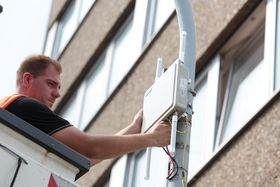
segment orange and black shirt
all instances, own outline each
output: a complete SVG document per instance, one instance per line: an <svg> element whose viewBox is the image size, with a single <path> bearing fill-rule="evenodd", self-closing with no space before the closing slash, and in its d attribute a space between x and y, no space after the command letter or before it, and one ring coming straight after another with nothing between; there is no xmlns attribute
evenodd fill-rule
<svg viewBox="0 0 280 187"><path fill-rule="evenodd" d="M6 97L1 100L0 101L0 107L6 109L6 110L27 122L46 133L50 135L51 135L56 132L67 127L72 126L68 121L62 118L56 114L45 105L38 101L29 97L22 95L16 95L18 94Z"/></svg>

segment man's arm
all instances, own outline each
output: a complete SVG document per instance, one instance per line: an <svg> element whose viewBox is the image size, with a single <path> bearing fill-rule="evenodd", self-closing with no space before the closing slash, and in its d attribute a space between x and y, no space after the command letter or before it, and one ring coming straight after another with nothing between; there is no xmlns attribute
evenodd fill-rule
<svg viewBox="0 0 280 187"><path fill-rule="evenodd" d="M91 136L85 133L74 127L69 127L61 130L57 132L52 135L54 138L75 150L85 156L89 158L92 162L93 165L101 160L115 157L148 147L156 146L157 147L162 147L170 144L170 123L162 121L154 126L150 131L144 134L117 135L107 136Z"/></svg>

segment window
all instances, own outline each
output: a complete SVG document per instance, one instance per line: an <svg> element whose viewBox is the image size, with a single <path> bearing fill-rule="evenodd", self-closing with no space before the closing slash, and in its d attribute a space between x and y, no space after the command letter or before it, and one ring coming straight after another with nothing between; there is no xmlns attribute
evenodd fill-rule
<svg viewBox="0 0 280 187"><path fill-rule="evenodd" d="M83 98L85 90L85 84L81 84L77 91L73 94L70 100L72 101L68 103L64 107L60 114L63 118L67 119L70 123L78 128L80 128L80 119L82 108Z"/></svg>
<svg viewBox="0 0 280 187"><path fill-rule="evenodd" d="M160 0L152 0L154 1L149 1L145 4L146 6L146 13L145 24L144 37L143 41L144 41L143 45L144 45L149 42L150 42L151 38L157 33L166 21L171 14L175 9L175 5L173 0L164 1Z"/></svg>
<svg viewBox="0 0 280 187"><path fill-rule="evenodd" d="M196 87L195 89L197 93L196 97L194 97L193 105L194 107L194 113L192 121L191 134L190 144L189 167L189 177L191 177L200 169L213 153L215 136L215 131L216 117L215 119L217 104L218 83L219 77L220 60L218 55L217 57L213 59L211 63L197 79L196 82Z"/></svg>
<svg viewBox="0 0 280 187"><path fill-rule="evenodd" d="M168 161L168 157L167 157L165 152L160 148L152 148L151 153L150 177L149 180L145 180L146 172L146 167L147 158L145 153L147 152L143 151L140 153L135 155L134 170L132 178L132 185L130 185L135 187L150 186L164 186L166 185L166 181L165 179L167 175Z"/></svg>
<svg viewBox="0 0 280 187"><path fill-rule="evenodd" d="M82 21L92 6L95 2L97 0L79 0L81 1L80 5L80 9L79 22L83 22Z"/></svg>
<svg viewBox="0 0 280 187"><path fill-rule="evenodd" d="M119 158L119 159L114 165L114 166L111 171L111 174L109 184L108 186L112 187L116 186L123 187L124 185L125 173L126 169L127 157L126 155Z"/></svg>
<svg viewBox="0 0 280 187"><path fill-rule="evenodd" d="M48 33L46 45L46 50L45 48L44 54L49 55L55 58L58 58L61 53L64 49L70 40L80 24L88 11L93 4L94 4L95 0L74 0L69 3L69 4L67 8L61 18L53 25Z"/></svg>
<svg viewBox="0 0 280 187"><path fill-rule="evenodd" d="M107 97L106 87L104 86L108 81L109 67L107 63L105 63L105 60L103 55L99 60L99 61L96 65L88 75L84 82L86 84L85 93L83 97L82 112L81 119L82 129L83 129L87 126L90 121L98 111L104 102L106 101Z"/></svg>
<svg viewBox="0 0 280 187"><path fill-rule="evenodd" d="M262 3L244 25L228 43L222 52L221 77L219 85L220 94L219 95L217 119L219 119L216 147L226 142L242 128L255 114L264 104L268 99L273 90L270 90L271 81L269 71L272 63L268 59L264 59L265 21L265 7Z"/></svg>
<svg viewBox="0 0 280 187"><path fill-rule="evenodd" d="M145 179L146 175L146 151L137 152L139 153L130 154L129 157L123 156L113 167L111 171L110 183L110 187L117 186L129 187L134 186L132 187L153 186L166 186L166 181L165 179L167 175L168 162L168 158L162 148L152 148L151 153L151 161L152 159L151 166L150 175L149 180ZM120 168L125 172L120 174ZM126 162L122 161L126 159ZM121 185L115 185L117 184L123 184Z"/></svg>
<svg viewBox="0 0 280 187"><path fill-rule="evenodd" d="M164 24L171 14L175 9L175 7L174 0L163 1L161 0L156 0L158 1L154 1L156 5L154 11L154 16L151 17L154 17L153 23L153 27L152 32L153 34L157 32L162 26ZM150 2L152 2L151 0Z"/></svg>
<svg viewBox="0 0 280 187"><path fill-rule="evenodd" d="M58 23L56 21L51 28L48 33L47 40L45 45L44 54L48 56L54 56L52 55L53 53L53 44L55 40L55 36L57 28Z"/></svg>
<svg viewBox="0 0 280 187"><path fill-rule="evenodd" d="M207 98L206 91L207 84L206 79L203 79L196 87L197 94L193 102L193 106L195 106L195 113L193 116L192 124L194 124L191 128L191 134L189 160L189 174L191 175L193 171L197 171L200 167L205 159L204 158L205 154L203 149L208 146L204 145L203 137L204 139L205 137L205 133L207 136L208 132L207 123L203 122L205 121L206 110L209 111L207 107L203 107L204 103L206 103Z"/></svg>
<svg viewBox="0 0 280 187"><path fill-rule="evenodd" d="M69 41L76 30L78 21L78 10L75 1L71 1L70 5L69 6L66 10L61 19L59 22L57 32L56 38L56 42L54 50L55 57L58 57Z"/></svg>
<svg viewBox="0 0 280 187"><path fill-rule="evenodd" d="M118 34L115 39L111 42L112 47L110 48L112 51L111 66L110 81L109 92L111 93L116 87L131 68L135 61L137 56L140 52L133 49L136 44L134 42L134 35L132 27L132 16L130 16L124 25L119 32L119 36Z"/></svg>
<svg viewBox="0 0 280 187"><path fill-rule="evenodd" d="M249 119L253 116L256 111L256 108L260 108L267 99L269 94L269 90L264 88L268 82L267 78L270 76L266 74L266 69L265 64L263 60L264 48L264 43L263 32L261 32L260 36L256 36L252 35L254 41L250 42L247 47L244 43L243 46L239 46L240 51L236 52L228 61L232 61L233 62L222 71L226 71L222 74L227 77L223 79L228 81L222 84L227 84L226 90L226 93L223 93L224 97L220 123L221 129L220 143L226 140L236 133L245 123Z"/></svg>

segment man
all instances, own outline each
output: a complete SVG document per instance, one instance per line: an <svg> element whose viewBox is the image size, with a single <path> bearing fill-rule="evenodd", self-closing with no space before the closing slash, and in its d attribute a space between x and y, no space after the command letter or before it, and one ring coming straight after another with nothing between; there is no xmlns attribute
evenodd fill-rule
<svg viewBox="0 0 280 187"><path fill-rule="evenodd" d="M43 55L34 55L36 56L31 56L22 62L17 72L17 77L16 84L18 94L7 97L0 101L0 106L5 109L14 114L68 146L87 157L91 160L92 165L97 163L101 160L118 156L144 148L154 146L162 147L168 145L170 141L170 123L163 121L157 124L148 132L144 134L140 133L142 122L142 111L139 111L134 118L132 123L115 135L107 136L92 136L85 133L76 128L67 121L54 113L51 109L56 99L60 97L60 87L61 89L60 75L62 71L61 65L55 60Z"/></svg>

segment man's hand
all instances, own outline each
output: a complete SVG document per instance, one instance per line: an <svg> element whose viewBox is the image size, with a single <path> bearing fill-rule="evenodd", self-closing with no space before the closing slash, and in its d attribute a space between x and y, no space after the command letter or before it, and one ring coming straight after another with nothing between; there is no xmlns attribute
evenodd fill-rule
<svg viewBox="0 0 280 187"><path fill-rule="evenodd" d="M171 130L171 125L168 120L163 120L153 126L147 133L153 135L154 145L155 146L159 147L163 147L168 145L170 144Z"/></svg>
<svg viewBox="0 0 280 187"><path fill-rule="evenodd" d="M134 118L131 124L133 127L135 131L135 133L140 133L141 131L143 119L143 109L140 109L134 117Z"/></svg>
<svg viewBox="0 0 280 187"><path fill-rule="evenodd" d="M116 135L121 135L136 134L141 132L142 123L143 119L143 111L141 108L134 117L132 122L126 127L117 133Z"/></svg>

